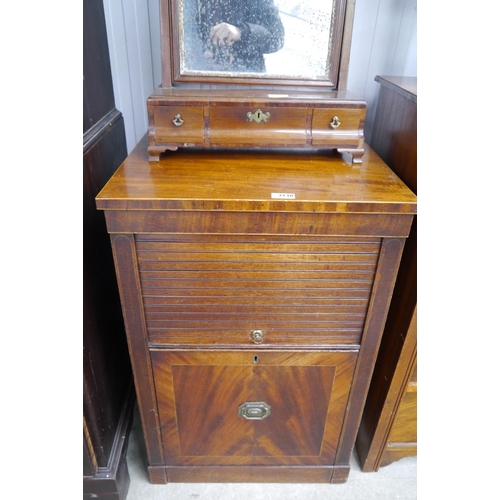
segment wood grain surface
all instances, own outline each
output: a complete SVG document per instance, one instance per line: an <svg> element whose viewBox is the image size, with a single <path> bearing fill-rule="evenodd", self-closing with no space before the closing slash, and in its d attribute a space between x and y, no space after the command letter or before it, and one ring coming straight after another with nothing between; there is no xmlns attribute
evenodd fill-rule
<svg viewBox="0 0 500 500"><path fill-rule="evenodd" d="M97 207L104 210L112 242L142 422L146 439L151 481L249 481L346 482L352 451L391 296L403 246L416 210L416 197L372 151L367 151L369 161L354 167L341 155L318 151L301 154L283 151L184 150L155 164L149 164L145 139L122 165L97 197ZM264 402L272 408L270 416L250 421L240 416L237 409L244 402ZM260 329L262 338L257 342L251 334Z"/></svg>
<svg viewBox="0 0 500 500"><path fill-rule="evenodd" d="M185 149L169 153L158 163L148 163L147 139L145 137L123 164L97 197L98 209L129 210L136 208L142 210L183 210L226 211L230 210L266 212L341 213L414 214L416 210L416 197L405 185L369 147L365 149L364 164L352 166L349 159L338 153L319 150L311 152L303 151L229 150L213 151ZM294 199L272 199L272 193L294 194Z"/></svg>

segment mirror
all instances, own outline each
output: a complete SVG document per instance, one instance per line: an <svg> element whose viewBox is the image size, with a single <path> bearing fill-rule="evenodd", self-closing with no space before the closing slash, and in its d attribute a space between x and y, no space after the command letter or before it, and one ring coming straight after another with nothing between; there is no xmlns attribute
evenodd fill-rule
<svg viewBox="0 0 500 500"><path fill-rule="evenodd" d="M173 42L171 46L172 83L221 83L291 85L336 86L339 67L343 22L339 21L344 12L345 0L170 0L170 10ZM166 35L171 30L162 30Z"/></svg>

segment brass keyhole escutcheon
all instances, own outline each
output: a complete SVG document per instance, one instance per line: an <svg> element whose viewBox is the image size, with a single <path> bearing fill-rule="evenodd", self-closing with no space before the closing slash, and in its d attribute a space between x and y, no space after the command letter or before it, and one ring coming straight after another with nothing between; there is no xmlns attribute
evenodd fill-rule
<svg viewBox="0 0 500 500"><path fill-rule="evenodd" d="M341 124L341 123L338 117L336 116L334 116L332 120L332 122L330 122L330 126L334 129L338 128Z"/></svg>
<svg viewBox="0 0 500 500"><path fill-rule="evenodd" d="M263 113L259 108L255 113L248 112L247 115L250 121L254 121L258 123L262 121L267 122L267 121L270 117L270 112Z"/></svg>
<svg viewBox="0 0 500 500"><path fill-rule="evenodd" d="M262 343L264 339L264 335L262 331L260 330L255 330L251 332L251 337L254 342L258 344Z"/></svg>
<svg viewBox="0 0 500 500"><path fill-rule="evenodd" d="M181 126L184 122L184 120L182 119L180 114L176 114L173 120L174 125L178 127Z"/></svg>

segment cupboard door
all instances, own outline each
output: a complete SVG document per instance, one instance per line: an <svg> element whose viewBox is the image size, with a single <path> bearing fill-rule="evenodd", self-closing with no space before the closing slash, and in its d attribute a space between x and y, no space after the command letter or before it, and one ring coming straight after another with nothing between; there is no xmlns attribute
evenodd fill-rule
<svg viewBox="0 0 500 500"><path fill-rule="evenodd" d="M327 465L333 463L351 383L357 351L317 352L223 351L187 351L153 350L151 353L166 465Z"/></svg>

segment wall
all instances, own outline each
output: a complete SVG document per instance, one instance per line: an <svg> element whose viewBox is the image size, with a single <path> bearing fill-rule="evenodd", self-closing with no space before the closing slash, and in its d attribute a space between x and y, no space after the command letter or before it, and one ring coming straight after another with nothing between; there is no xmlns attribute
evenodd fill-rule
<svg viewBox="0 0 500 500"><path fill-rule="evenodd" d="M146 100L153 90L161 84L161 67L158 0L104 0L116 108L122 112L125 122L128 152L130 152L147 130ZM376 108L379 86L374 80L376 75L416 76L417 66L416 44L417 0L357 0L356 5L348 85L349 90L365 99L368 105L365 135L369 144Z"/></svg>
<svg viewBox="0 0 500 500"><path fill-rule="evenodd" d="M105 14L116 108L122 112L125 122L127 149L129 154L147 130L146 100L155 88L161 84L161 65L159 25L159 5L158 0L103 0Z"/></svg>
<svg viewBox="0 0 500 500"><path fill-rule="evenodd" d="M365 140L370 143L371 136L379 90L379 84L374 81L375 76L380 75L407 76L417 76L417 0L357 0L356 4L351 51L351 61L349 70L348 89L365 99L367 103L367 116L365 124Z"/></svg>

